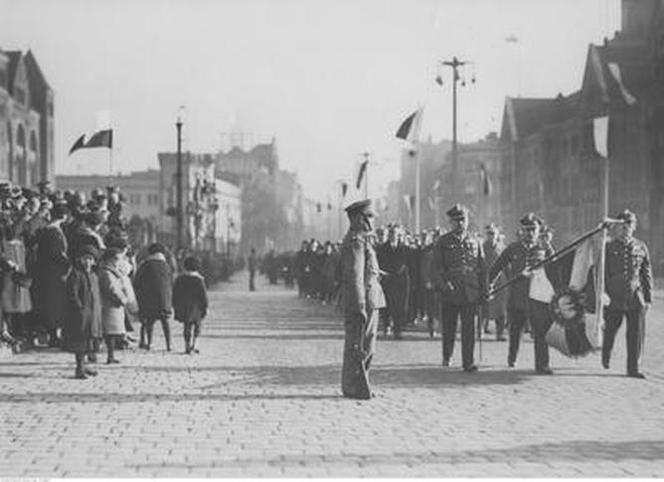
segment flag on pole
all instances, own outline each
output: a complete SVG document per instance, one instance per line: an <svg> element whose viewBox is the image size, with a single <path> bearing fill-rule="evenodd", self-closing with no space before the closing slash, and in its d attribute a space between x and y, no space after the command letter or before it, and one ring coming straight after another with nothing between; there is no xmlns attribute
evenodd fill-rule
<svg viewBox="0 0 664 482"><path fill-rule="evenodd" d="M396 133L396 137L407 141L414 142L418 141L423 108L419 108L406 118L399 127Z"/></svg>
<svg viewBox="0 0 664 482"><path fill-rule="evenodd" d="M356 189L360 189L366 170L368 166L368 160L364 160L360 166L360 167L356 183Z"/></svg>
<svg viewBox="0 0 664 482"><path fill-rule="evenodd" d="M491 193L492 189L491 179L484 163L480 164L480 174L482 185L483 194L488 197Z"/></svg>
<svg viewBox="0 0 664 482"><path fill-rule="evenodd" d="M622 77L619 65L614 62L608 63L608 67L622 94L623 98L627 104L631 106L636 103L637 99L628 91L623 83Z"/></svg>
<svg viewBox="0 0 664 482"><path fill-rule="evenodd" d="M84 134L78 138L72 146L69 152L69 156L70 155L77 150L85 147L85 139L86 135Z"/></svg>
<svg viewBox="0 0 664 482"><path fill-rule="evenodd" d="M427 199L428 199L428 204L429 208L431 211L435 211L435 202L433 198L429 196Z"/></svg>
<svg viewBox="0 0 664 482"><path fill-rule="evenodd" d="M548 304L548 312L552 322L545 338L547 343L568 357L578 357L583 356L599 348L598 328L600 323L600 314L596 313L594 277L595 255L595 237L590 237L576 247L544 267L535 271L530 281L529 297L536 303Z"/></svg>
<svg viewBox="0 0 664 482"><path fill-rule="evenodd" d="M341 190L342 198L345 198L348 188L348 183L344 182L342 182L341 186Z"/></svg>
<svg viewBox="0 0 664 482"><path fill-rule="evenodd" d="M410 200L410 196L406 194L406 195L403 196L403 200L407 210L409 218L412 216L412 210Z"/></svg>
<svg viewBox="0 0 664 482"><path fill-rule="evenodd" d="M322 206L320 202L319 201L316 205L317 211L319 214L322 210Z"/></svg>
<svg viewBox="0 0 664 482"><path fill-rule="evenodd" d="M438 179L436 179L432 188L432 191L437 191L440 187L440 180Z"/></svg>
<svg viewBox="0 0 664 482"><path fill-rule="evenodd" d="M98 131L90 137L85 146L86 148L99 147L105 147L112 148L113 144L113 129L106 129Z"/></svg>
<svg viewBox="0 0 664 482"><path fill-rule="evenodd" d="M608 115L603 117L593 118L594 136L594 141L595 149L603 158L608 158L608 141L609 119Z"/></svg>

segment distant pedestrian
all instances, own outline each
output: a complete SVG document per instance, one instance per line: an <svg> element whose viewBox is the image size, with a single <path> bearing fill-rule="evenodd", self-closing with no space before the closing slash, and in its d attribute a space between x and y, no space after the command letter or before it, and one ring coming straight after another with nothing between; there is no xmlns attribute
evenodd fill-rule
<svg viewBox="0 0 664 482"><path fill-rule="evenodd" d="M169 319L172 314L172 273L165 256L165 247L160 243L153 243L148 248L148 256L138 268L134 280L134 285L139 307L139 316L144 327L141 338L141 346L148 350L151 348L154 323L159 320L161 324L165 338L167 351L171 351L171 341Z"/></svg>
<svg viewBox="0 0 664 482"><path fill-rule="evenodd" d="M195 257L187 257L184 261L184 272L177 277L173 286L173 306L175 319L183 324L183 332L185 343L185 350L186 354L199 353L196 342L200 334L200 325L207 314L208 300L205 280L199 272L199 263Z"/></svg>
<svg viewBox="0 0 664 482"><path fill-rule="evenodd" d="M121 266L123 255L122 250L115 248L108 248L102 256L99 277L100 289L102 297L102 326L107 349L107 364L120 363L115 357L115 347L124 339L125 331L126 305L131 301L131 295L126 288L124 277Z"/></svg>
<svg viewBox="0 0 664 482"><path fill-rule="evenodd" d="M258 261L255 248L252 247L248 261L249 277L249 291L256 291L255 284L255 279L256 271L258 267Z"/></svg>
<svg viewBox="0 0 664 482"><path fill-rule="evenodd" d="M373 229L372 221L374 216L369 199L351 204L345 209L351 224L342 244L342 286L345 316L345 337L342 376L342 393L345 398L368 399L372 397L369 381L369 369L375 352L379 309L385 307L385 296L378 280L379 268L375 251L368 238Z"/></svg>
<svg viewBox="0 0 664 482"><path fill-rule="evenodd" d="M98 279L92 268L99 255L97 250L88 244L79 247L75 255L75 263L66 281L66 315L63 330L64 348L75 355L76 366L75 375L76 379L84 379L97 374L96 370L85 366L85 356L91 352L93 341L102 338L102 303Z"/></svg>

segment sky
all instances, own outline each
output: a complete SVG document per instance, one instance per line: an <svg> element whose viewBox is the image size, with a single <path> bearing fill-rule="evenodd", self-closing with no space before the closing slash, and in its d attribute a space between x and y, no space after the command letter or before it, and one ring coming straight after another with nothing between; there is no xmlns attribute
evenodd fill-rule
<svg viewBox="0 0 664 482"><path fill-rule="evenodd" d="M111 161L113 170L125 172L158 167L157 152L176 151L176 118L183 118L184 150L215 153L222 145L222 132L247 131L257 140L276 139L281 168L297 172L306 195L320 201L335 195L341 180L352 184L364 151L370 154L370 196L381 195L388 181L398 177L402 143L393 137L401 121L420 105L424 107L422 138L451 138L451 72L438 62L456 57L472 62L463 72L468 82L459 95L459 137L461 142L472 142L499 129L505 96L546 97L570 93L580 88L588 44L613 35L620 25L620 0L113 0L0 0L0 49L33 51L55 93L56 173L108 173ZM104 149L83 150L67 156L74 139L110 122L116 139L111 160ZM440 86L433 81L439 73L444 85Z"/></svg>

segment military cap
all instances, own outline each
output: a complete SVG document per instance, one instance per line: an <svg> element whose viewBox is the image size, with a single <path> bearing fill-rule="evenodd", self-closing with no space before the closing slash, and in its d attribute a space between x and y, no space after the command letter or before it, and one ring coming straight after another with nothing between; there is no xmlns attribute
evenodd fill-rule
<svg viewBox="0 0 664 482"><path fill-rule="evenodd" d="M486 232L488 233L492 233L496 234L499 233L499 230L495 223L489 223L485 228Z"/></svg>
<svg viewBox="0 0 664 482"><path fill-rule="evenodd" d="M12 198L17 198L21 196L23 191L21 187L17 185L13 185L10 190L10 194Z"/></svg>
<svg viewBox="0 0 664 482"><path fill-rule="evenodd" d="M373 216L374 214L372 208L372 202L369 198L364 200L358 201L351 204L345 208L346 213L349 215L353 214L357 212L361 212L367 215Z"/></svg>
<svg viewBox="0 0 664 482"><path fill-rule="evenodd" d="M43 193L50 192L52 187L51 182L47 180L45 180L37 183L37 187L38 187L40 193Z"/></svg>
<svg viewBox="0 0 664 482"><path fill-rule="evenodd" d="M635 224L637 220L636 214L626 208L625 210L616 216L616 218L623 221L628 224Z"/></svg>
<svg viewBox="0 0 664 482"><path fill-rule="evenodd" d="M468 216L468 209L464 206L460 204L456 204L445 213L450 219L455 220L466 219Z"/></svg>
<svg viewBox="0 0 664 482"><path fill-rule="evenodd" d="M542 226L542 220L537 216L533 213L528 213L523 217L521 218L520 223L522 227L527 227L525 228L531 227Z"/></svg>

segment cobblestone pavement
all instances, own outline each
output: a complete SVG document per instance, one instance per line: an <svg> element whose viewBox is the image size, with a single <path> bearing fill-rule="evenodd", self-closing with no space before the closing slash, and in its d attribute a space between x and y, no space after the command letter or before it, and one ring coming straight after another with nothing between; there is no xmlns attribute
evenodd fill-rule
<svg viewBox="0 0 664 482"><path fill-rule="evenodd" d="M647 381L624 378L624 334L620 338L610 371L601 370L597 355L574 361L552 354L553 378L532 374L532 343L525 339L516 370L505 368L506 344L485 340L480 373L468 375L459 371L458 347L452 369L440 368L440 340L431 340L421 331L409 331L402 341L380 340L372 379L379 397L365 403L340 398L340 364L343 340L340 318L332 308L297 298L295 292L261 285L255 294L244 291L246 278L242 277L211 294L213 312L204 327L200 355L183 355L180 327L176 326L175 352L166 352L157 326L154 351L120 351L121 365L99 365L100 376L84 381L74 380L72 355L49 350L4 357L0 360L0 474L7 476L107 477L306 476L495 476L664 476L664 338L652 328L643 363ZM650 326L656 328L664 313L664 299L659 298L650 317Z"/></svg>

